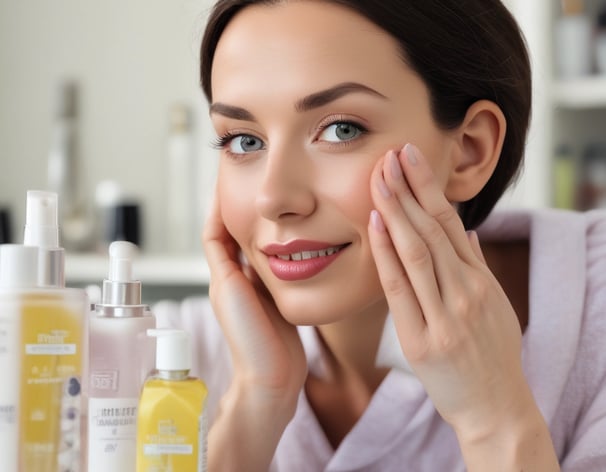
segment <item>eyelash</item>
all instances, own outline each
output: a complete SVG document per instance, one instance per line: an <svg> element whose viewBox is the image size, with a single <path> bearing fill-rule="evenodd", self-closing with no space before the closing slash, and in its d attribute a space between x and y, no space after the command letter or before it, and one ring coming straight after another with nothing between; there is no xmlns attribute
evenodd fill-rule
<svg viewBox="0 0 606 472"><path fill-rule="evenodd" d="M320 124L316 130L316 134L319 135L325 131L329 127L336 124L344 124L356 127L360 132L360 137L368 133L368 128L360 123L350 119L346 119L342 117L331 117ZM228 154L234 157L241 156L241 155L229 151L228 146L233 139L245 135L249 134L257 139L257 137L249 133L239 133L229 131L219 136L211 143L211 147L218 150L223 150ZM353 141L359 139L359 137L353 140L344 141L336 143L332 142L328 143L331 146L347 146Z"/></svg>

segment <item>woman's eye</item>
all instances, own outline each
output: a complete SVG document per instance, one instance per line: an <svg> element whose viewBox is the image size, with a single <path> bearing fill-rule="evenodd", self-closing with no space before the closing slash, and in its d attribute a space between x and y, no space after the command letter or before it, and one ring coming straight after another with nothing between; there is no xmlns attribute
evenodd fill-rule
<svg viewBox="0 0 606 472"><path fill-rule="evenodd" d="M353 140L362 134L364 130L360 126L350 122L338 122L330 125L325 128L320 135L319 139L323 141L332 142L341 142Z"/></svg>
<svg viewBox="0 0 606 472"><path fill-rule="evenodd" d="M263 149L263 142L259 139L254 136L250 135L238 135L230 139L227 145L229 151L235 154L242 154L254 152Z"/></svg>

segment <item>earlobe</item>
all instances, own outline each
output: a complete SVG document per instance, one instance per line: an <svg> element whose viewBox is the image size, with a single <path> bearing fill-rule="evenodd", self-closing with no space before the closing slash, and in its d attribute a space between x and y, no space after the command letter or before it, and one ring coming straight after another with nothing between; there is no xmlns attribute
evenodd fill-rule
<svg viewBox="0 0 606 472"><path fill-rule="evenodd" d="M453 202L462 202L470 199L477 195L487 182L494 171L501 153L506 130L506 122L503 112L494 102L487 100L480 100L471 105L462 123L455 133L456 144L453 159L453 164L445 191L446 197Z"/></svg>

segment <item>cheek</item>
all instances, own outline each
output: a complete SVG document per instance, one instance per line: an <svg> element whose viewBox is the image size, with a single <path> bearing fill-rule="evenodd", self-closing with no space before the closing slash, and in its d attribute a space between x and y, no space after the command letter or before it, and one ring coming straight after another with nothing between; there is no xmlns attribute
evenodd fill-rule
<svg viewBox="0 0 606 472"><path fill-rule="evenodd" d="M250 233L253 227L252 223L254 216L254 196L255 190L250 180L233 178L234 176L228 176L226 172L219 170L217 181L217 194L220 202L221 214L224 224L228 231L240 246L243 246L246 241L250 239Z"/></svg>

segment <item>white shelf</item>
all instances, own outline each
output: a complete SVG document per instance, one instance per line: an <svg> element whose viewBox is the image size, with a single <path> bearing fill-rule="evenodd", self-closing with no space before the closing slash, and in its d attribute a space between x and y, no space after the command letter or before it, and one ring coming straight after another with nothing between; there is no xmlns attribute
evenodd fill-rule
<svg viewBox="0 0 606 472"><path fill-rule="evenodd" d="M208 266L203 256L199 254L185 255L167 255L161 254L155 255L139 255L133 264L134 276L145 284L170 286L189 285L208 285L210 277ZM67 253L66 258L65 270L67 283L93 283L100 284L106 278L108 273L109 261L107 257L95 254L85 254Z"/></svg>
<svg viewBox="0 0 606 472"><path fill-rule="evenodd" d="M600 108L606 107L606 76L592 76L583 78L566 80L559 80L554 83L552 92L553 96L553 101L556 106L579 109Z"/></svg>

